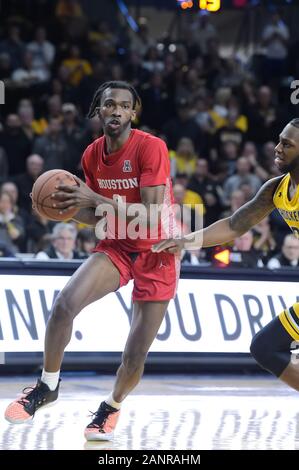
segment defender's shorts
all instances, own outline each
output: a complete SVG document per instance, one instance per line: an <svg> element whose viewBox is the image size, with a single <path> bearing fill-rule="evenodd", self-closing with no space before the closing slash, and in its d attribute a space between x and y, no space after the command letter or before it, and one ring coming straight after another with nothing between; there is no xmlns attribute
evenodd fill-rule
<svg viewBox="0 0 299 470"><path fill-rule="evenodd" d="M134 253L122 250L117 240L107 240L102 240L100 244L96 247L95 252L102 252L106 254L119 271L120 275L120 287L125 286L132 278L134 281L134 286L132 296L133 301L164 301L169 300L175 297L179 278L180 268L180 256L165 252L159 253L155 253L148 251Z"/></svg>

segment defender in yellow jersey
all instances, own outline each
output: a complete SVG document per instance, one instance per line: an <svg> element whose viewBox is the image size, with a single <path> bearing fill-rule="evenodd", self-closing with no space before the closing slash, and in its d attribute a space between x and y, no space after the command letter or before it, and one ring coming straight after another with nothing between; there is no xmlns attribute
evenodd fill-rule
<svg viewBox="0 0 299 470"><path fill-rule="evenodd" d="M218 221L208 227L179 239L168 239L153 246L151 251L158 252L165 251L176 253L183 249L207 247L225 243L230 241L246 232L260 221L276 208L295 235L299 239L299 117L289 122L279 136L279 142L275 148L275 163L283 175L269 180L260 189L253 199L238 209L232 216ZM285 310L257 333L253 338L250 349L253 356L262 367L268 370L290 386L299 391L299 366L292 362L290 349L294 340L299 341L299 302Z"/></svg>
<svg viewBox="0 0 299 470"><path fill-rule="evenodd" d="M292 184L291 177L290 173L287 173L282 179L278 185L273 198L274 203L280 214L285 221L293 232L297 239L299 237L299 185L297 185L296 189L292 197L289 197L289 189Z"/></svg>

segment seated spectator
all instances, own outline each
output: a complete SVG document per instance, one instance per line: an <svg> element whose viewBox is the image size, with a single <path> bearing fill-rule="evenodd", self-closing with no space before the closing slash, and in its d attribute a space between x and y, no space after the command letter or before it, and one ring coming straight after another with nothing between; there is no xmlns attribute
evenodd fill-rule
<svg viewBox="0 0 299 470"><path fill-rule="evenodd" d="M252 142L251 141L247 141L244 145L242 152L242 156L247 158L251 165L251 167L255 175L260 178L263 182L269 179L270 176L267 168L259 158L259 157L256 145ZM273 158L274 152L272 154L272 162L274 165L274 161Z"/></svg>
<svg viewBox="0 0 299 470"><path fill-rule="evenodd" d="M205 132L209 134L213 134L215 130L215 125L209 111L209 101L206 97L198 96L195 100L195 111L194 109L195 114L194 115L195 121L204 133Z"/></svg>
<svg viewBox="0 0 299 470"><path fill-rule="evenodd" d="M205 226L209 225L219 219L222 208L220 201L221 197L221 188L211 179L209 171L209 166L208 161L202 158L199 158L196 163L195 171L193 175L188 182L187 186L187 190L191 191L198 194L201 198L205 206L206 211L205 214Z"/></svg>
<svg viewBox="0 0 299 470"><path fill-rule="evenodd" d="M5 52L0 52L0 75L2 80L4 81L7 86L11 85L10 80L10 79L12 72L11 59L9 55Z"/></svg>
<svg viewBox="0 0 299 470"><path fill-rule="evenodd" d="M40 26L36 29L35 34L35 40L29 43L27 49L32 53L33 59L33 68L39 70L43 70L47 74L47 78L50 79L50 74L49 70L53 62L55 54L55 48L53 44L47 40L47 36L46 29Z"/></svg>
<svg viewBox="0 0 299 470"><path fill-rule="evenodd" d="M229 266L232 267L248 268L263 267L263 263L261 257L260 252L256 250L253 246L253 235L252 231L248 231L248 232L235 239L230 256L230 262Z"/></svg>
<svg viewBox="0 0 299 470"><path fill-rule="evenodd" d="M95 248L96 242L96 238L93 229L85 228L82 229L78 231L76 242L76 246L81 258L86 258L92 253L94 248Z"/></svg>
<svg viewBox="0 0 299 470"><path fill-rule="evenodd" d="M12 203L12 212L21 219L24 227L26 227L28 220L28 215L23 208L19 206L19 193L17 185L12 181L7 181L2 184L1 188L1 192L6 193L10 196ZM19 250L23 252L26 251L26 234L25 230L23 236L20 236L16 242Z"/></svg>
<svg viewBox="0 0 299 470"><path fill-rule="evenodd" d="M224 185L224 189L223 200L224 204L228 204L228 202L233 191L240 188L243 183L248 184L252 190L253 196L257 192L260 187L262 183L260 179L255 175L250 172L251 168L250 162L244 157L240 157L237 161L237 174L231 176L227 180Z"/></svg>
<svg viewBox="0 0 299 470"><path fill-rule="evenodd" d="M259 251L263 252L263 255L266 256L275 249L276 243L272 234L269 222L269 217L266 217L256 225L253 227L254 241L254 248Z"/></svg>
<svg viewBox="0 0 299 470"><path fill-rule="evenodd" d="M31 253L38 253L38 252L48 248L51 230L56 223L43 217L38 213L32 209L27 226L26 230L27 236L27 251Z"/></svg>
<svg viewBox="0 0 299 470"><path fill-rule="evenodd" d="M246 203L246 200L244 192L240 189L236 189L238 190L233 191L231 195L229 205L226 210L222 211L221 218L229 217L238 209Z"/></svg>
<svg viewBox="0 0 299 470"><path fill-rule="evenodd" d="M279 12L276 10L273 11L269 22L264 28L262 32L262 40L265 47L265 57L263 65L263 77L266 82L273 83L273 79L277 79L286 74L287 68L288 47L288 43L290 36L289 28L283 20Z"/></svg>
<svg viewBox="0 0 299 470"><path fill-rule="evenodd" d="M48 124L45 117L35 118L33 105L31 100L27 99L21 99L18 106L18 115L20 119L22 128L25 134L31 142L35 137L40 135L44 133L47 128Z"/></svg>
<svg viewBox="0 0 299 470"><path fill-rule="evenodd" d="M176 173L183 173L189 176L193 175L195 171L197 159L197 155L195 153L194 147L193 143L191 139L186 137L184 137L179 140L176 151L170 151L170 158L175 160Z"/></svg>
<svg viewBox="0 0 299 470"><path fill-rule="evenodd" d="M69 170L69 161L70 157L68 151L67 143L65 139L62 134L62 126L59 118L51 118L46 133L42 136L38 137L35 143L33 148L33 152L41 156L44 160L44 170L58 169L63 168Z"/></svg>
<svg viewBox="0 0 299 470"><path fill-rule="evenodd" d="M30 214L32 206L32 201L30 197L30 194L32 190L32 187L39 175L43 173L44 160L40 155L36 154L32 154L27 158L26 163L26 172L15 176L14 180L18 188L19 192L19 204L21 208L22 208Z"/></svg>
<svg viewBox="0 0 299 470"><path fill-rule="evenodd" d="M285 238L282 246L281 253L271 258L268 262L267 267L271 269L275 269L283 267L297 267L299 263L299 240L292 234L288 234Z"/></svg>
<svg viewBox="0 0 299 470"><path fill-rule="evenodd" d="M7 179L8 175L8 162L5 150L1 147L0 148L0 184Z"/></svg>
<svg viewBox="0 0 299 470"><path fill-rule="evenodd" d="M9 56L12 69L15 69L21 66L23 59L24 51L25 49L24 44L21 39L21 33L20 28L16 25L13 24L9 27L7 36L4 40L0 42L0 53L5 53Z"/></svg>
<svg viewBox="0 0 299 470"><path fill-rule="evenodd" d="M24 223L21 217L17 215L13 212L13 202L11 197L8 193L1 191L0 194L0 242L4 244L6 248L14 253L18 252L18 243L24 235Z"/></svg>
<svg viewBox="0 0 299 470"><path fill-rule="evenodd" d="M48 77L48 73L42 69L35 69L33 65L33 57L31 51L27 50L24 55L24 63L23 67L17 69L13 72L11 77L12 81L16 83L19 87L26 87L47 81Z"/></svg>
<svg viewBox="0 0 299 470"><path fill-rule="evenodd" d="M70 259L81 259L80 254L75 250L75 246L77 231L72 224L62 222L55 225L52 232L52 237L51 245L46 249L37 253L36 258L40 260L57 259L65 260Z"/></svg>
<svg viewBox="0 0 299 470"><path fill-rule="evenodd" d="M19 200L20 200L18 188L15 182L11 181L7 180L9 181L4 182L1 187L1 192L3 192L8 193L12 201L13 207L13 212L17 215L21 216L25 220L27 215L24 211L19 205Z"/></svg>
<svg viewBox="0 0 299 470"><path fill-rule="evenodd" d="M238 152L243 144L245 136L245 131L239 127L237 123L239 115L238 107L230 107L228 111L227 119L225 124L218 128L217 132L215 134L214 139L214 144L219 154L222 146L227 142L234 142L238 147ZM245 124L245 130L247 127Z"/></svg>
<svg viewBox="0 0 299 470"><path fill-rule="evenodd" d="M5 151L7 156L8 166L8 173L10 177L15 175L25 170L25 162L27 157L31 152L32 143L27 137L24 132L21 126L21 122L19 116L15 114L7 114L5 126L2 132L0 132L0 145Z"/></svg>
<svg viewBox="0 0 299 470"><path fill-rule="evenodd" d="M210 150L210 160L209 164L211 175L215 181L222 184L227 178L233 175L236 169L237 161L239 154L239 147L235 142L231 141L226 141L221 147L221 151L219 155L215 148Z"/></svg>
<svg viewBox="0 0 299 470"><path fill-rule="evenodd" d="M65 141L67 146L67 150L70 158L69 170L73 173L77 173L80 167L81 158L84 150L84 133L77 116L78 112L75 105L72 103L64 103L62 107L63 117L62 135Z"/></svg>
<svg viewBox="0 0 299 470"><path fill-rule="evenodd" d="M62 65L68 69L70 73L69 76L69 83L73 86L78 86L84 77L92 74L92 68L89 62L81 57L81 52L78 46L72 45L69 52L69 57L63 61Z"/></svg>
<svg viewBox="0 0 299 470"><path fill-rule="evenodd" d="M15 253L9 248L5 242L0 241L0 258L5 257L15 257Z"/></svg>
<svg viewBox="0 0 299 470"><path fill-rule="evenodd" d="M205 258L205 250L182 250L181 257L181 262L183 265L187 265L196 266L204 265L206 266L211 264L207 262Z"/></svg>
<svg viewBox="0 0 299 470"><path fill-rule="evenodd" d="M166 121L162 129L163 134L165 135L170 149L176 149L179 141L181 138L186 137L191 139L195 147L196 152L200 152L204 151L205 147L204 137L202 132L200 128L197 124L194 117L192 115L192 109L190 103L185 99L180 99L177 104L176 109L176 116L172 117Z"/></svg>
<svg viewBox="0 0 299 470"><path fill-rule="evenodd" d="M175 207L175 214L178 226L180 229L182 234L190 233L190 231L199 230L203 225L203 216L205 212L205 208L202 199L199 194L196 193L185 188L182 184L176 183L173 188Z"/></svg>

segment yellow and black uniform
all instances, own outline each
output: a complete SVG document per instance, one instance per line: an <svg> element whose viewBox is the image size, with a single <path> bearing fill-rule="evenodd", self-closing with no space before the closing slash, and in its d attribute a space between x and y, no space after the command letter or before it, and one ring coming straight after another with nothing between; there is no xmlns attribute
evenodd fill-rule
<svg viewBox="0 0 299 470"><path fill-rule="evenodd" d="M291 200L289 199L288 194L288 190L290 182L290 175L288 172L282 179L278 185L273 197L273 201L280 214L292 231L296 238L299 238L299 186L298 184L297 189Z"/></svg>
<svg viewBox="0 0 299 470"><path fill-rule="evenodd" d="M298 185L295 193L290 200L288 193L290 182L290 175L288 172L281 180L276 189L273 197L273 201L277 209L284 220L290 228L296 238L299 238L299 185ZM294 340L299 340L299 303L295 303L292 307L285 309L278 317L285 329Z"/></svg>

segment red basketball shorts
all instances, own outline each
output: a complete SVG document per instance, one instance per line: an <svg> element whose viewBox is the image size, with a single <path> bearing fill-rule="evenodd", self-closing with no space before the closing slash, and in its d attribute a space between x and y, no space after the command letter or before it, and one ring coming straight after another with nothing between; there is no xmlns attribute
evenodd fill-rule
<svg viewBox="0 0 299 470"><path fill-rule="evenodd" d="M95 252L102 252L106 254L119 271L120 275L120 287L124 286L133 278L134 284L132 296L133 301L164 301L169 300L175 297L179 278L180 268L180 256L164 252L160 253L155 253L148 251L133 253L123 250L117 240L109 240L104 240L96 247Z"/></svg>

